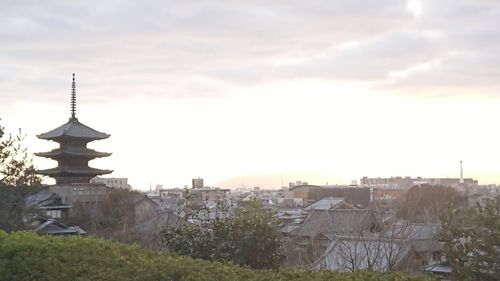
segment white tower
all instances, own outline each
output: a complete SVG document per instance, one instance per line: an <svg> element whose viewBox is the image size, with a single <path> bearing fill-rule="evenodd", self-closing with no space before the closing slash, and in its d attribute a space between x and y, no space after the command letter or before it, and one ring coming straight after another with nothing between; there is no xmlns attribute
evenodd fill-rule
<svg viewBox="0 0 500 281"><path fill-rule="evenodd" d="M463 184L464 183L463 174L463 162L464 161L460 160L460 184Z"/></svg>

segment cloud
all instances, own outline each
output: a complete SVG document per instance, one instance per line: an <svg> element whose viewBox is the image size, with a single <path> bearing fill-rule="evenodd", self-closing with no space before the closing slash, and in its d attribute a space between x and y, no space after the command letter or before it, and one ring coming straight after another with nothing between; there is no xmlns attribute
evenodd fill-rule
<svg viewBox="0 0 500 281"><path fill-rule="evenodd" d="M438 55L446 50L440 40L428 35L424 32L415 31L411 32L405 32L394 33L381 37L377 37L360 42L348 42L326 50L321 54L312 56L308 58L304 58L290 62L278 63L276 72L283 72L285 75L295 77L302 76L321 77L335 79L376 80L384 79L388 72L396 69L409 67L413 64L425 61Z"/></svg>
<svg viewBox="0 0 500 281"><path fill-rule="evenodd" d="M393 91L423 90L453 86L493 88L497 85L499 63L496 57L500 50L500 4L495 1L452 0L440 1L421 0L399 1L383 0L325 1L156 1L82 1L74 2L46 1L42 6L34 2L9 1L0 12L0 65L0 101L5 104L20 99L35 99L56 100L68 87L69 74L76 72L87 81L82 84L97 99L103 90L108 99L121 98L125 95L151 95L167 98L193 97L218 98L225 96L232 87L240 87L298 79L316 78L334 80L350 80L389 88Z"/></svg>

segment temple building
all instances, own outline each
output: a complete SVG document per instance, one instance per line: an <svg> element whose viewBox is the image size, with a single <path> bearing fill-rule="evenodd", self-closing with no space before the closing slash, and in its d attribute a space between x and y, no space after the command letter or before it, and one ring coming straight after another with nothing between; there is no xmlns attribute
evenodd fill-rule
<svg viewBox="0 0 500 281"><path fill-rule="evenodd" d="M58 161L58 166L51 169L39 170L38 173L54 178L57 184L84 183L89 183L91 179L99 175L108 174L112 172L111 170L104 170L93 168L88 166L89 161L96 158L110 156L110 153L99 152L86 147L89 142L108 138L110 135L97 131L79 122L76 116L76 89L75 74L73 74L72 90L71 95L71 116L66 123L48 132L36 136L41 139L50 140L59 143L60 147L49 152L35 153L36 156L49 158Z"/></svg>
<svg viewBox="0 0 500 281"><path fill-rule="evenodd" d="M58 143L59 147L49 152L35 153L36 156L48 158L52 159L58 162L57 167L43 170L38 170L39 175L40 174L55 178L56 184L50 187L51 191L56 193L62 197L63 203L70 204L77 202L90 203L99 201L106 192L106 186L102 184L91 183L91 179L99 175L108 174L113 171L89 167L88 162L93 159L97 158L110 156L111 153L100 152L87 148L87 144L92 141L106 139L111 135L93 129L80 122L76 117L76 89L75 74L73 74L71 97L71 115L68 121L64 124L48 132L36 136L41 139L53 141Z"/></svg>

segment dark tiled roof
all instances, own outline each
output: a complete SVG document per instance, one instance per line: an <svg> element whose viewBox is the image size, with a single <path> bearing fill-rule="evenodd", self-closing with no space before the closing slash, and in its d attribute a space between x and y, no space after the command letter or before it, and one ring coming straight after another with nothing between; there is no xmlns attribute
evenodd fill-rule
<svg viewBox="0 0 500 281"><path fill-rule="evenodd" d="M53 219L48 219L37 227L35 231L38 233L52 235L84 235L87 233L79 227L78 226L74 226L70 227L62 223L58 222Z"/></svg>
<svg viewBox="0 0 500 281"><path fill-rule="evenodd" d="M307 236L311 237L320 234L328 236L333 236L341 234L345 235L354 233L358 233L362 229L369 228L374 221L374 217L370 210L364 209L335 209L331 210L315 210L306 218L299 230L295 233L300 236Z"/></svg>
<svg viewBox="0 0 500 281"><path fill-rule="evenodd" d="M75 118L70 118L68 122L62 125L57 128L45 133L38 135L38 138L43 139L52 140L64 137L79 138L81 139L96 140L108 138L110 135L97 131L81 123Z"/></svg>
<svg viewBox="0 0 500 281"><path fill-rule="evenodd" d="M106 157L111 155L111 153L99 152L92 149L84 148L79 148L73 147L70 149L55 149L49 152L35 153L36 156L51 158L61 156L86 156L92 158L102 157Z"/></svg>
<svg viewBox="0 0 500 281"><path fill-rule="evenodd" d="M108 174L112 172L112 170L105 170L88 167L83 168L79 169L63 167L57 167L55 168L43 170L38 170L37 173L46 175L50 176L54 176L70 174L74 175L91 176L106 174Z"/></svg>
<svg viewBox="0 0 500 281"><path fill-rule="evenodd" d="M38 205L47 205L52 203L57 200L57 195L54 193L47 190L42 190L42 191L32 194L26 197L25 199L26 207L31 208Z"/></svg>

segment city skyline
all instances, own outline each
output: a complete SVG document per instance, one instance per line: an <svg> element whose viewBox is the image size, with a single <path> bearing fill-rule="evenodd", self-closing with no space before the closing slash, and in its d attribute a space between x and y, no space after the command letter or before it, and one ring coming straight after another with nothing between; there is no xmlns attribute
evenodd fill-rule
<svg viewBox="0 0 500 281"><path fill-rule="evenodd" d="M14 135L20 127L27 136L25 143L31 153L50 150L56 146L37 139L36 135L61 125L70 117L69 105L72 73L77 73L78 112L79 120L97 130L111 134L110 138L92 146L95 150L113 152L112 156L91 162L92 166L113 169L112 177L128 177L133 188L147 189L152 182L168 187L189 185L191 179L200 176L209 185L239 187L243 180L247 186L276 187L276 183L302 180L318 184L349 183L362 177L418 176L427 177L459 177L459 161L464 160L464 177L477 179L482 184L499 183L500 134L496 128L499 110L500 44L500 4L493 1L355 1L347 3L293 1L224 3L125 1L117 5L109 2L87 1L73 4L50 1L43 5L11 3L1 11L0 45L0 109L1 125ZM42 169L54 166L50 161L35 157L35 164Z"/></svg>

